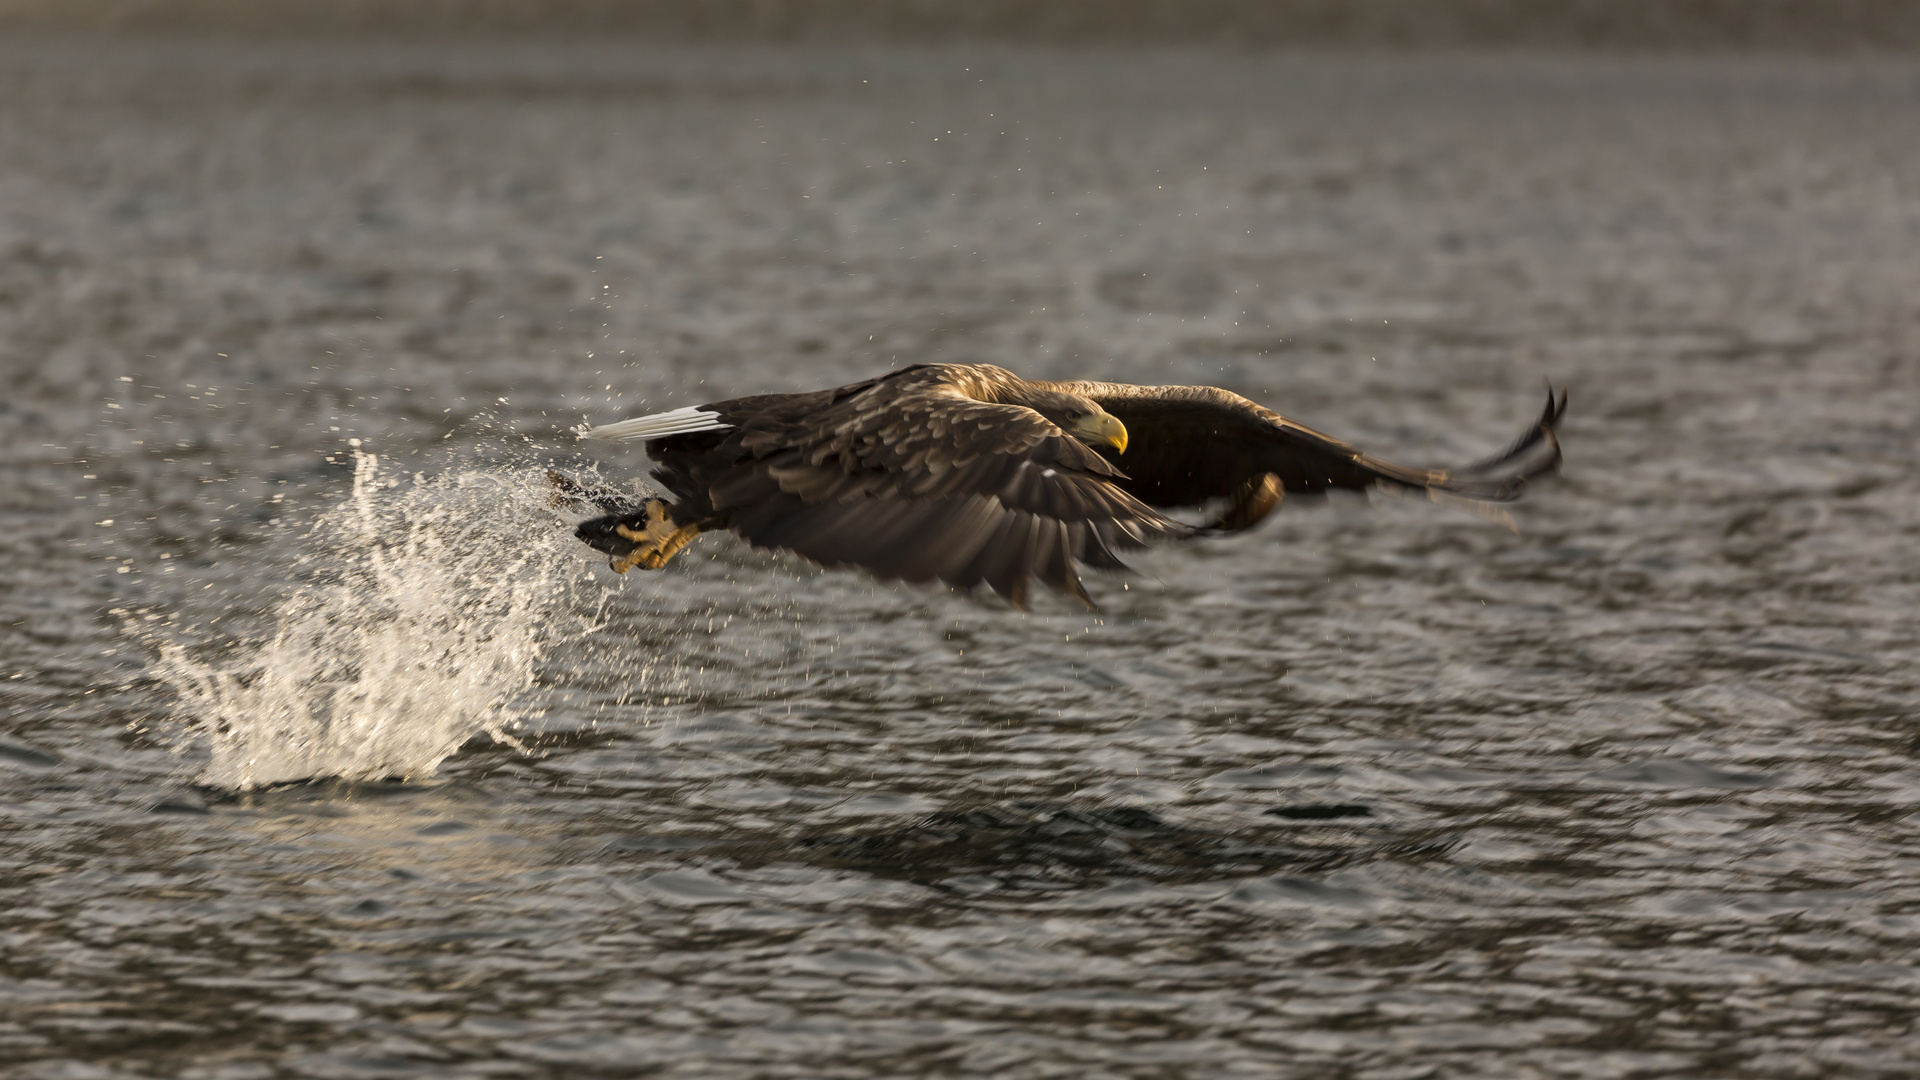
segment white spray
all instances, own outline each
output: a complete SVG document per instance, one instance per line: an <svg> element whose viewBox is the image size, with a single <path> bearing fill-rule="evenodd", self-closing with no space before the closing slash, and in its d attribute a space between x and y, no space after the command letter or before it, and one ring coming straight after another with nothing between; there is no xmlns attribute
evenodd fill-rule
<svg viewBox="0 0 1920 1080"><path fill-rule="evenodd" d="M190 739L211 756L198 779L209 786L243 790L283 781L330 775L354 780L425 776L477 733L518 747L510 731L527 718L539 660L547 646L592 630L589 620L570 613L566 585L579 571L578 554L541 503L542 484L514 473L472 472L406 484L381 478L379 457L356 448L352 497L317 521L300 571L314 576L277 610L273 637L210 664L194 659L180 643L162 644L158 673L176 692Z"/></svg>

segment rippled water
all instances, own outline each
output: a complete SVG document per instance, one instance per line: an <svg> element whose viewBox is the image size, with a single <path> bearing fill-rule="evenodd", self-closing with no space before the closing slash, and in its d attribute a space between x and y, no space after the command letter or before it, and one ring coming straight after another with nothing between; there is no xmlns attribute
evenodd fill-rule
<svg viewBox="0 0 1920 1080"><path fill-rule="evenodd" d="M1 567L0 1047L18 1077L909 1076L1907 1076L1920 1000L1920 607L1920 270L1920 67L1748 59L1263 57L1173 53L227 50L182 45L8 52L0 108ZM571 424L723 396L832 384L914 360L992 361L1035 376L1219 383L1403 461L1461 462L1502 446L1535 411L1543 379L1572 387L1565 476L1514 509L1514 530L1422 501L1290 505L1257 534L1150 553L1131 577L1090 581L1102 612L880 585L705 537L667 572L614 578L538 497L545 464L637 474L627 451L575 445Z"/></svg>

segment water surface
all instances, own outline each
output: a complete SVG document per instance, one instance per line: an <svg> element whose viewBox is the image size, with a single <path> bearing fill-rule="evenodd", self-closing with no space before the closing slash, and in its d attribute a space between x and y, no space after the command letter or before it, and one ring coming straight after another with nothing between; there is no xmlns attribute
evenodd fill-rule
<svg viewBox="0 0 1920 1080"><path fill-rule="evenodd" d="M1920 938L1920 608L1918 68L1776 60L1308 57L1159 53L288 49L173 46L8 53L0 105L0 531L0 792L0 1044L18 1077L906 1076L1860 1076L1911 1072ZM1544 379L1572 388L1565 471L1499 523L1424 501L1302 501L1255 534L1147 554L1130 577L1091 580L1100 612L877 584L705 537L667 572L613 578L540 500L541 467L639 473L630 450L574 444L572 424L747 393L814 387L922 360L997 362L1029 376L1221 384L1394 459L1446 465L1497 450L1536 413Z"/></svg>

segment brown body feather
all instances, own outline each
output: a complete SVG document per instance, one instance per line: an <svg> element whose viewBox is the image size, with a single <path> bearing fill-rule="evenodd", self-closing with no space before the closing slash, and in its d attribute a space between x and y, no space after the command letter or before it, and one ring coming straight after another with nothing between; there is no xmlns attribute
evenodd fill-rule
<svg viewBox="0 0 1920 1080"><path fill-rule="evenodd" d="M827 391L742 398L700 406L726 428L648 439L654 478L673 496L672 521L702 530L729 528L755 545L788 549L825 566L856 565L880 577L967 587L982 583L1024 607L1031 578L1090 603L1075 564L1118 569L1120 550L1203 531L1159 512L1227 497L1230 507L1207 531L1251 527L1278 505L1282 493L1385 485L1451 492L1471 499L1504 500L1559 461L1553 431L1564 397L1507 454L1457 473L1409 469L1372 458L1226 391L1202 387L1144 387L1095 382L1032 383L991 365L921 365ZM582 538L603 549L632 507L603 504L610 516L580 526ZM1111 445L1082 442L1116 418L1125 426Z"/></svg>

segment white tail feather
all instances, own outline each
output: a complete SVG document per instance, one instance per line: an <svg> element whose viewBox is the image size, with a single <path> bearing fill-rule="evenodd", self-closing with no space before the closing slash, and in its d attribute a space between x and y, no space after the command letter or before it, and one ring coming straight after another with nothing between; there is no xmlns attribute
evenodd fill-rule
<svg viewBox="0 0 1920 1080"><path fill-rule="evenodd" d="M584 439L623 441L647 440L674 435L726 429L734 426L718 420L719 413L697 407L685 407L676 410L629 419L595 427L583 424L574 429L577 436Z"/></svg>

